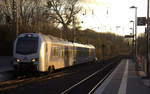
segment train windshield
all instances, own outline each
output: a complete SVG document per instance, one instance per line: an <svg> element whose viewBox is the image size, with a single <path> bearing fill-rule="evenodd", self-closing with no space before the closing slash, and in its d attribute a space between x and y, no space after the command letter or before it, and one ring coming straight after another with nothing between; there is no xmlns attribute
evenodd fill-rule
<svg viewBox="0 0 150 94"><path fill-rule="evenodd" d="M38 38L36 37L22 37L18 39L16 47L16 53L20 54L24 54L24 55L28 54L32 54L37 52L38 44Z"/></svg>

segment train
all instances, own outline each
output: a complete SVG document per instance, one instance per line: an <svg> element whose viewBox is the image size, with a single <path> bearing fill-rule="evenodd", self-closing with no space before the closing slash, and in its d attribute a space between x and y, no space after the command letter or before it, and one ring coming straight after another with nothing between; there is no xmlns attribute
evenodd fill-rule
<svg viewBox="0 0 150 94"><path fill-rule="evenodd" d="M57 69L64 68L87 62L90 62L95 61L96 57L95 52L95 48L93 45L87 44L89 45L77 43L66 41L60 38L55 37L51 35L46 35L39 33L22 33L24 34L20 34L16 39L14 43L13 50L13 62L14 70L17 71L27 71L31 70L32 71L47 72L51 72Z"/></svg>

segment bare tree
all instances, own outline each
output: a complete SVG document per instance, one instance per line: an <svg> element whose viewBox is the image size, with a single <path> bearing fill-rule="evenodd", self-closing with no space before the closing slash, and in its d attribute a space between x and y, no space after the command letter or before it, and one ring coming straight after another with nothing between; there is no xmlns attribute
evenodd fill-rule
<svg viewBox="0 0 150 94"><path fill-rule="evenodd" d="M21 24L26 25L29 27L30 31L36 31L38 32L40 28L40 25L39 27L41 20L41 16L43 12L44 11L41 11L43 7L41 1L42 0L20 0L18 6L19 7L20 21Z"/></svg>
<svg viewBox="0 0 150 94"><path fill-rule="evenodd" d="M63 32L66 33L66 37L64 38L68 39L68 35L67 32L69 27L72 22L73 24L73 21L77 13L78 14L80 12L81 8L82 7L78 6L78 0L47 0L47 6L50 12L50 17L54 19L55 19L56 23L60 23L61 24L63 28Z"/></svg>
<svg viewBox="0 0 150 94"><path fill-rule="evenodd" d="M12 20L12 0L1 0L0 5L0 19L1 17L0 22L3 23L10 23Z"/></svg>
<svg viewBox="0 0 150 94"><path fill-rule="evenodd" d="M62 26L63 30L67 37L66 38L68 37L67 32L73 22L74 18L76 21L76 14L78 14L82 7L78 6L78 0L18 0L18 17L19 25L23 27L20 28L26 28L27 32L28 31L34 31L41 32L46 25L49 26ZM0 3L0 22L8 24L8 23L12 23L12 18L13 20L12 13L12 1L14 0L1 0ZM27 28L25 27L29 27Z"/></svg>
<svg viewBox="0 0 150 94"><path fill-rule="evenodd" d="M50 20L48 21L46 16L47 14L45 13L46 9L42 1L44 0L18 0L18 16L19 24L23 27L29 27L27 28L31 31L40 31L41 29L41 27L42 23L46 23L48 24L52 21ZM12 8L13 6L12 1L14 0L1 0L0 3L0 22L4 24L12 23L12 18L13 20L12 13Z"/></svg>

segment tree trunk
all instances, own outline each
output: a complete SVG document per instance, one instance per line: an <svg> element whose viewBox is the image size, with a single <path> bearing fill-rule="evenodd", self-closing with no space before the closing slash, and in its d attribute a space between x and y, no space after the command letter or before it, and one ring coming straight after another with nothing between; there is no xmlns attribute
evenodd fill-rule
<svg viewBox="0 0 150 94"><path fill-rule="evenodd" d="M68 40L68 26L65 24L63 24L63 30L62 35L61 35L63 39Z"/></svg>

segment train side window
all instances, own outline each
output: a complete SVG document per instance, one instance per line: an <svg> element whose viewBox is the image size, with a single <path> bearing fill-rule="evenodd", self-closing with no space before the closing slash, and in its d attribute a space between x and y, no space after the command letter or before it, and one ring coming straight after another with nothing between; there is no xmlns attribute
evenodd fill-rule
<svg viewBox="0 0 150 94"><path fill-rule="evenodd" d="M54 56L57 56L57 48L54 48Z"/></svg>
<svg viewBox="0 0 150 94"><path fill-rule="evenodd" d="M64 57L64 52L66 51L62 50L62 57Z"/></svg>
<svg viewBox="0 0 150 94"><path fill-rule="evenodd" d="M71 50L70 48L68 51L68 55L71 56L72 55Z"/></svg>
<svg viewBox="0 0 150 94"><path fill-rule="evenodd" d="M52 54L56 57L58 57L62 56L61 52L63 51L59 50L61 49L56 47L53 49L53 53L55 54Z"/></svg>
<svg viewBox="0 0 150 94"><path fill-rule="evenodd" d="M54 46L52 49L52 56L54 56L55 57L57 53L57 50Z"/></svg>
<svg viewBox="0 0 150 94"><path fill-rule="evenodd" d="M61 57L62 53L62 51L60 47L58 49L58 56Z"/></svg>

